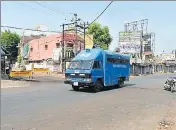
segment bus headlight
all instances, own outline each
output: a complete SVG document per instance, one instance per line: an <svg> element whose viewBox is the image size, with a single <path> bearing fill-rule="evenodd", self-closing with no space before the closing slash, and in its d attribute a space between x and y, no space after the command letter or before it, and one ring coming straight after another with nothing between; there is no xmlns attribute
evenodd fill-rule
<svg viewBox="0 0 176 130"><path fill-rule="evenodd" d="M69 81L72 79L68 77L67 76L66 80Z"/></svg>
<svg viewBox="0 0 176 130"><path fill-rule="evenodd" d="M91 82L91 79L85 79L86 82Z"/></svg>

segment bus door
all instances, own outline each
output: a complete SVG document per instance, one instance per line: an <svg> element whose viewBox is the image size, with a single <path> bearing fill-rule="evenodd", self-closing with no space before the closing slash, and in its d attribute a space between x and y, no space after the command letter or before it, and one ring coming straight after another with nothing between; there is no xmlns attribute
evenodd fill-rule
<svg viewBox="0 0 176 130"><path fill-rule="evenodd" d="M116 73L117 73L116 66L114 66L115 64L113 62L114 57L113 59L111 56L105 55L104 58L103 62L104 60L104 86L109 86L113 85L117 83L117 79L116 76L117 78Z"/></svg>

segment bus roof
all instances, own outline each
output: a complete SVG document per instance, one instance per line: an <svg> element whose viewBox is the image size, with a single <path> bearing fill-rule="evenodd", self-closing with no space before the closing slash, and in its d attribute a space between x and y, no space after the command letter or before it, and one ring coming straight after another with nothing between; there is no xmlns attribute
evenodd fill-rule
<svg viewBox="0 0 176 130"><path fill-rule="evenodd" d="M73 60L73 61L80 60L93 60L97 59L98 60L102 55L103 57L103 53L114 56L117 57L115 56L119 57L119 56L125 59L129 59L131 58L127 55L115 52L109 51L110 50L105 50L98 48L93 48L95 49L90 49L82 50Z"/></svg>
<svg viewBox="0 0 176 130"><path fill-rule="evenodd" d="M102 55L102 51L104 50L100 49L85 49L87 50L82 50L73 60L73 61L78 60L90 60L99 59Z"/></svg>
<svg viewBox="0 0 176 130"><path fill-rule="evenodd" d="M110 50L105 50L105 53L109 55L118 56L120 56L125 59L130 59L130 55L129 57L128 55L116 52L108 51Z"/></svg>

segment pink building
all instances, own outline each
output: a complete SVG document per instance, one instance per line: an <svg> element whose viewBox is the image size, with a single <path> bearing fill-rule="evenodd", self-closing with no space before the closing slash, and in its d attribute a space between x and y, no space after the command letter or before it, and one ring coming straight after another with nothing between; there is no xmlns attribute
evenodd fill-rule
<svg viewBox="0 0 176 130"><path fill-rule="evenodd" d="M61 47L62 43L62 33L58 34L56 34L45 37L44 37L30 41L29 44L29 55L28 60L31 61L40 61L50 59L52 58L53 50L53 49ZM77 39L75 35L76 34L64 34L65 47L66 46L67 46L75 48L79 48L83 49L84 42L82 38L78 36L77 35ZM75 42L76 38L77 40L77 45Z"/></svg>

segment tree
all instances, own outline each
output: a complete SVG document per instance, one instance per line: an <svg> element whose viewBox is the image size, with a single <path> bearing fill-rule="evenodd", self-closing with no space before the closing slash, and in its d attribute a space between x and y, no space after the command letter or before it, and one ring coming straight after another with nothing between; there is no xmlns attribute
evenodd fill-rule
<svg viewBox="0 0 176 130"><path fill-rule="evenodd" d="M5 31L1 33L1 38L0 36L1 43L0 41L1 46L5 49L11 54L11 58L14 59L16 59L18 54L18 48L17 48L19 41L20 43L20 38L18 34L14 33L9 30L5 30Z"/></svg>
<svg viewBox="0 0 176 130"><path fill-rule="evenodd" d="M93 39L94 43L95 43L100 46L100 47L104 49L108 49L108 47L112 41L112 38L109 32L109 30L108 26L100 26L102 25L98 23L94 23L90 25L88 29L88 32L86 33L93 35Z"/></svg>

